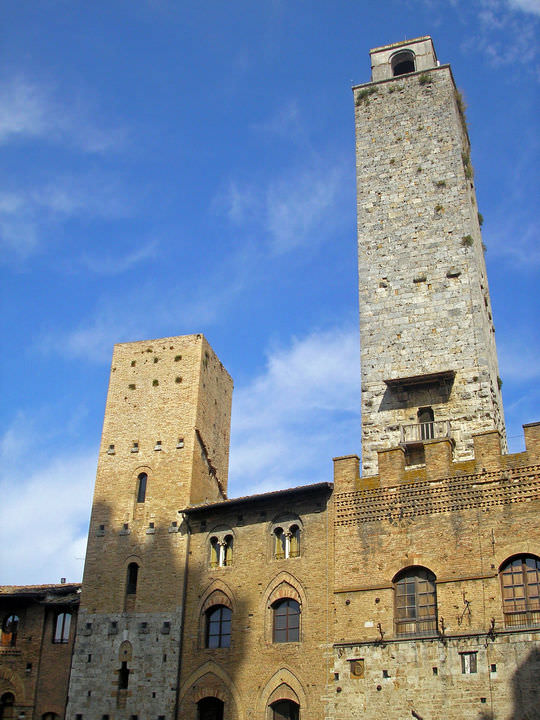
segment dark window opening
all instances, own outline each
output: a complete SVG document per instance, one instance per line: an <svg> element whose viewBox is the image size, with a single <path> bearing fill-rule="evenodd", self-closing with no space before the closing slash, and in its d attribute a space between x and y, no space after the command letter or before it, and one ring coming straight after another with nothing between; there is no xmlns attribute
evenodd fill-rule
<svg viewBox="0 0 540 720"><path fill-rule="evenodd" d="M197 704L197 720L223 720L224 714L224 702L214 697L207 697L200 700Z"/></svg>
<svg viewBox="0 0 540 720"><path fill-rule="evenodd" d="M413 72L416 70L415 63L415 57L413 52L409 50L404 50L404 51L397 53L392 59L391 63L393 76L398 76Z"/></svg>
<svg viewBox="0 0 540 720"><path fill-rule="evenodd" d="M12 647L16 645L17 636L19 624L19 616L12 614L5 618L2 624L1 641L1 645L5 647Z"/></svg>
<svg viewBox="0 0 540 720"><path fill-rule="evenodd" d="M434 437L434 413L431 407L425 407L419 409L417 414L418 422L420 426L420 436L423 441L435 438Z"/></svg>
<svg viewBox="0 0 540 720"><path fill-rule="evenodd" d="M424 568L413 568L404 572L394 584L395 594L395 621L396 635L419 635L436 633L437 627L437 615L435 577L430 571Z"/></svg>
<svg viewBox="0 0 540 720"><path fill-rule="evenodd" d="M137 503L144 503L145 501L147 482L147 478L148 478L147 474L143 472L139 474L138 478L138 482Z"/></svg>
<svg viewBox="0 0 540 720"><path fill-rule="evenodd" d="M280 700L271 704L272 713L272 720L299 720L299 712L300 708L298 704L290 700Z"/></svg>
<svg viewBox="0 0 540 720"><path fill-rule="evenodd" d="M139 566L135 562L128 564L127 572L126 595L132 595L136 594L137 586L138 572Z"/></svg>
<svg viewBox="0 0 540 720"><path fill-rule="evenodd" d="M6 720L13 718L13 708L15 701L14 695L10 692L5 692L0 698L0 718Z"/></svg>
<svg viewBox="0 0 540 720"><path fill-rule="evenodd" d="M232 612L230 608L222 605L210 607L206 612L206 631L205 646L208 648L221 648L230 647L231 637L231 624Z"/></svg>
<svg viewBox="0 0 540 720"><path fill-rule="evenodd" d="M300 612L300 605L296 600L289 598L276 601L272 606L273 610L273 642L277 643L286 642L299 642Z"/></svg>
<svg viewBox="0 0 540 720"><path fill-rule="evenodd" d="M53 640L54 643L66 643L69 641L71 620L71 613L61 613L57 615L55 625Z"/></svg>
<svg viewBox="0 0 540 720"><path fill-rule="evenodd" d="M540 625L540 558L529 555L522 555L506 563L501 570L501 580L503 600L503 610L506 627Z"/></svg>
<svg viewBox="0 0 540 720"><path fill-rule="evenodd" d="M129 679L129 670L126 662L122 662L121 667L118 674L118 689L123 690L128 689Z"/></svg>

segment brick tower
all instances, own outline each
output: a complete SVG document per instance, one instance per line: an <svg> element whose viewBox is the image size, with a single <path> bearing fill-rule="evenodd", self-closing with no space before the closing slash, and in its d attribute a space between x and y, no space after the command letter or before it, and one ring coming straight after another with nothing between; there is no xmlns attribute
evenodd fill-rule
<svg viewBox="0 0 540 720"><path fill-rule="evenodd" d="M227 481L232 380L202 335L193 335L117 345L114 349L88 541L77 636L73 659L67 718L101 720L105 717L173 717L175 710L188 538L178 511L190 504L225 499Z"/></svg>
<svg viewBox="0 0 540 720"><path fill-rule="evenodd" d="M363 475L377 473L377 450L402 445L407 466L423 464L425 442L450 437L456 461L472 457L472 434L497 429L505 445L504 422L492 316L468 138L461 95L457 92L449 65L439 65L430 36L371 49L372 82L353 88L355 105L358 216L360 323L361 334Z"/></svg>

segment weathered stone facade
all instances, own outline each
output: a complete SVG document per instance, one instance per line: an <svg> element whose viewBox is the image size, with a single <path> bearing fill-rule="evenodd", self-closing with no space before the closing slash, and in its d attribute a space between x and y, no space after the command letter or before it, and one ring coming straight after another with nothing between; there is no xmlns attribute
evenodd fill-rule
<svg viewBox="0 0 540 720"><path fill-rule="evenodd" d="M371 50L373 82L354 88L356 130L361 358L362 372L362 450L363 474L376 474L376 451L423 438L416 434L419 408L431 407L436 424L427 431L453 438L456 459L472 457L472 434L497 427L505 437L492 316L463 107L449 65L438 65L430 37ZM418 63L409 74L392 76L392 59L406 53L418 55ZM412 452L411 465L419 460Z"/></svg>
<svg viewBox="0 0 540 720"><path fill-rule="evenodd" d="M179 509L191 503L219 500L226 497L232 381L202 335L196 335L118 345L114 350L91 519L81 601L79 627L74 653L67 717L74 718L78 715L98 720L104 715L172 717L175 713L188 539L181 531ZM130 568L135 568L135 577L130 579ZM141 475L144 479L144 492L141 492Z"/></svg>

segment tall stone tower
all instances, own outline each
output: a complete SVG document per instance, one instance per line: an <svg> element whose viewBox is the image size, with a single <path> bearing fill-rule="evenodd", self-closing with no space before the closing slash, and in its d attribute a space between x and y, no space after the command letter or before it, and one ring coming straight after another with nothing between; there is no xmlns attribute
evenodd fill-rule
<svg viewBox="0 0 540 720"><path fill-rule="evenodd" d="M190 504L225 499L227 481L232 380L202 335L193 335L117 345L114 350L89 533L76 644L74 652L67 718L71 720L101 720L107 717L174 717L179 662L185 575L189 541L178 511Z"/></svg>
<svg viewBox="0 0 540 720"><path fill-rule="evenodd" d="M504 424L493 323L480 228L463 101L455 85L449 65L439 65L430 36L371 49L372 82L353 88L355 101L362 390L362 423L363 475L377 473L377 451L402 444L407 466L422 465L425 443L443 437L451 437L456 461L472 457L472 434L498 428L505 444Z"/></svg>

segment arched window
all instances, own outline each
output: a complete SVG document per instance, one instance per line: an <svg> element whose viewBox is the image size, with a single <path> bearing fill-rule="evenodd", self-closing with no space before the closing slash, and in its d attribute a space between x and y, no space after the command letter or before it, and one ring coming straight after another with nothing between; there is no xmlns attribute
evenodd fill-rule
<svg viewBox="0 0 540 720"><path fill-rule="evenodd" d="M299 712L300 708L298 704L290 700L279 700L271 704L272 714L272 720L299 720Z"/></svg>
<svg viewBox="0 0 540 720"><path fill-rule="evenodd" d="M216 605L209 608L206 612L206 621L205 644L206 648L221 648L230 647L231 637L231 623L232 613L231 609L223 605Z"/></svg>
<svg viewBox="0 0 540 720"><path fill-rule="evenodd" d="M415 63L415 54L410 50L404 50L397 53L392 57L391 64L393 75L394 77L413 72L416 70Z"/></svg>
<svg viewBox="0 0 540 720"><path fill-rule="evenodd" d="M500 572L502 589L504 618L506 627L540 625L540 558L530 555L521 555L508 561L502 566Z"/></svg>
<svg viewBox="0 0 540 720"><path fill-rule="evenodd" d="M138 475L138 484L137 499L137 503L144 503L145 501L146 492L148 475L144 471Z"/></svg>
<svg viewBox="0 0 540 720"><path fill-rule="evenodd" d="M229 534L221 537L215 536L210 537L210 567L224 567L232 565L233 561L233 548L234 540L233 535Z"/></svg>
<svg viewBox="0 0 540 720"><path fill-rule="evenodd" d="M281 518L275 521L280 525L275 525L272 530L273 538L273 555L276 560L292 558L300 556L300 520L290 515L288 519Z"/></svg>
<svg viewBox="0 0 540 720"><path fill-rule="evenodd" d="M274 557L277 559L284 559L286 556L286 537L282 527L278 527L274 529L274 535L275 539L274 544Z"/></svg>
<svg viewBox="0 0 540 720"><path fill-rule="evenodd" d="M290 642L298 642L300 638L300 605L296 600L289 598L285 598L276 601L272 606L273 612L273 643Z"/></svg>
<svg viewBox="0 0 540 720"><path fill-rule="evenodd" d="M420 429L420 434L421 440L428 440L434 438L434 413L431 407L423 407L418 410L417 416Z"/></svg>
<svg viewBox="0 0 540 720"><path fill-rule="evenodd" d="M66 612L57 615L55 622L53 640L54 643L67 643L69 640L71 620L71 614Z"/></svg>
<svg viewBox="0 0 540 720"><path fill-rule="evenodd" d="M224 703L220 699L213 697L206 697L197 702L197 720L223 720L224 714Z"/></svg>
<svg viewBox="0 0 540 720"><path fill-rule="evenodd" d="M437 633L437 613L435 575L425 568L415 567L406 570L399 574L394 581L395 601L395 627L397 635L420 635Z"/></svg>
<svg viewBox="0 0 540 720"><path fill-rule="evenodd" d="M52 712L48 712L42 715L42 720L58 720L59 716L56 713Z"/></svg>
<svg viewBox="0 0 540 720"><path fill-rule="evenodd" d="M8 646L15 646L16 644L19 622L19 616L12 614L5 617L2 624L1 645L5 647Z"/></svg>
<svg viewBox="0 0 540 720"><path fill-rule="evenodd" d="M298 525L292 525L289 530L289 542L290 546L289 553L289 557L293 558L300 556L300 531Z"/></svg>
<svg viewBox="0 0 540 720"><path fill-rule="evenodd" d="M138 573L139 565L135 562L133 562L128 565L127 571L126 588L126 595L135 595L137 590L137 585Z"/></svg>
<svg viewBox="0 0 540 720"><path fill-rule="evenodd" d="M5 692L0 698L0 719L5 720L9 720L14 717L13 708L15 702L15 698L12 692Z"/></svg>

